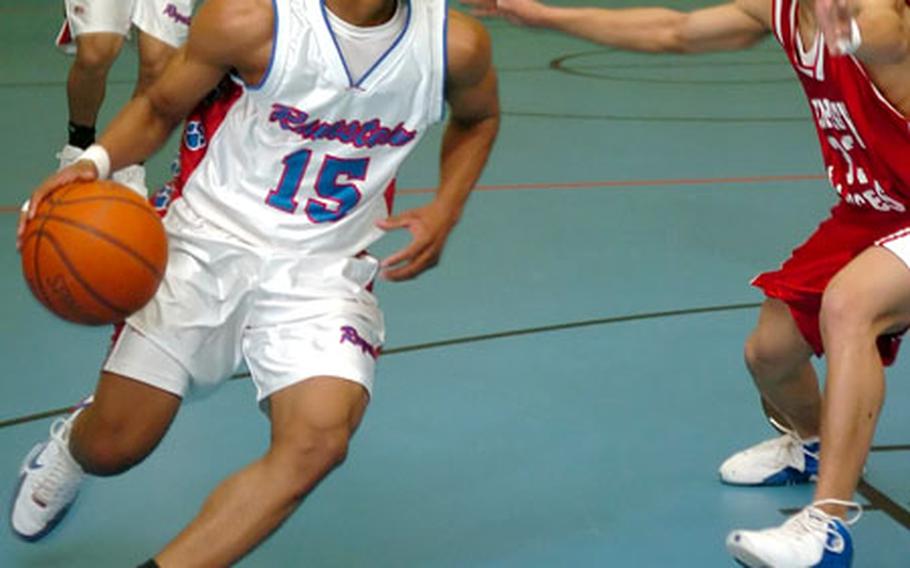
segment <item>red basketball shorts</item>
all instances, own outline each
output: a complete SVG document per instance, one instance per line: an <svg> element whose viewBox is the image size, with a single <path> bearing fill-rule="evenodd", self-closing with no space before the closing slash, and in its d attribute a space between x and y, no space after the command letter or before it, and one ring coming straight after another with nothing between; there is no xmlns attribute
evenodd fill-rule
<svg viewBox="0 0 910 568"><path fill-rule="evenodd" d="M822 296L830 280L848 263L870 246L884 246L896 254L910 267L910 214L888 215L855 210L845 204L838 204L828 219L821 223L807 241L797 248L778 270L762 273L753 279L752 284L762 289L768 297L780 299L787 304L801 334L819 357L824 353L819 324L819 315ZM890 365L896 359L902 333L879 337L878 346L884 365Z"/></svg>

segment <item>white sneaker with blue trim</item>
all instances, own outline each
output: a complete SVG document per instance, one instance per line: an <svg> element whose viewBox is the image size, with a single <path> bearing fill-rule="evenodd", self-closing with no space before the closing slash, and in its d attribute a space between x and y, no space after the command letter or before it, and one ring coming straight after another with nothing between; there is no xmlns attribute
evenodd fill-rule
<svg viewBox="0 0 910 568"><path fill-rule="evenodd" d="M857 521L861 515L861 507L856 503L830 499L816 502L790 518L779 527L757 531L740 530L731 532L727 538L726 545L729 552L739 564L748 568L848 568L852 565L853 551L852 539L848 527ZM856 510L856 514L848 521L829 515L818 507L825 504L840 505Z"/></svg>
<svg viewBox="0 0 910 568"><path fill-rule="evenodd" d="M65 515L75 499L84 476L83 470L70 454L68 447L70 433L75 417L92 401L90 397L72 411L69 416L55 420L51 426L49 439L35 446L26 457L21 467L19 484L14 494L10 518L13 532L22 539L29 541L37 541L51 532Z"/></svg>
<svg viewBox="0 0 910 568"><path fill-rule="evenodd" d="M760 443L737 453L726 460L719 468L721 482L734 485L769 486L791 485L815 481L818 471L819 442L817 437L810 439L802 439L793 431L782 429L783 435Z"/></svg>

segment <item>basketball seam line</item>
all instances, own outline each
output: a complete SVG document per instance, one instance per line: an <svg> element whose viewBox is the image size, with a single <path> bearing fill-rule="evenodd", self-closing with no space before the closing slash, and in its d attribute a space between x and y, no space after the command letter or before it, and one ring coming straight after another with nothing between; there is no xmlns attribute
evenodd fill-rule
<svg viewBox="0 0 910 568"><path fill-rule="evenodd" d="M161 278L162 274L152 263L141 255L118 240L100 231L90 225L58 216L52 215L49 212L40 216L55 221L81 229L100 239L105 241L121 250L125 253L132 257L145 267L156 277Z"/></svg>
<svg viewBox="0 0 910 568"><path fill-rule="evenodd" d="M48 222L48 218L43 218L40 226L23 240L23 245L33 233L36 239L33 259L34 268L33 272L37 287L36 292L38 293L40 301L50 308L52 304L50 297L45 290L41 275L40 265L38 261L39 255L40 244L45 234L44 228ZM47 216L51 213L56 206L56 202L50 199L53 193L47 197L49 205ZM75 187L71 186L65 189L61 188L63 197Z"/></svg>
<svg viewBox="0 0 910 568"><path fill-rule="evenodd" d="M159 215L153 210L149 209L148 205L144 202L139 203L131 199L113 196L94 196L90 197L77 198L68 201L50 200L54 205L61 207L73 204L79 204L97 201L115 201L120 203L124 203L137 208L141 210L145 213L160 221Z"/></svg>
<svg viewBox="0 0 910 568"><path fill-rule="evenodd" d="M34 269L33 271L38 292L41 297L39 300L43 298L43 302L49 309L52 304L50 297L45 290L41 276L41 267L38 260L40 255L40 246L45 235L43 229L47 223L47 219L43 219L40 225L36 230L36 239L34 253L32 258ZM53 210L53 204L50 205L49 212Z"/></svg>
<svg viewBox="0 0 910 568"><path fill-rule="evenodd" d="M86 292L100 304L110 310L124 316L130 315L128 310L118 307L110 302L93 289L85 280L72 264L68 257L65 255L64 251L52 234L44 235L56 251L62 261L69 271L71 276L81 285ZM91 316L87 312L82 311L82 316Z"/></svg>
<svg viewBox="0 0 910 568"><path fill-rule="evenodd" d="M51 217L51 214L57 206L58 201L53 198L55 193L60 193L60 197L65 197L76 187L73 185L61 187L47 196L48 207L47 212L40 214L41 224L37 229L26 235L23 244L33 235L35 236L35 251L32 260L34 267L33 273L35 277L36 292L39 297L38 300L50 309L55 303L51 301L51 297L44 288L44 281L41 277L41 264L37 261L40 257L41 242L45 237L50 238L50 234L44 231L44 228ZM62 254L55 244L54 248L62 257Z"/></svg>

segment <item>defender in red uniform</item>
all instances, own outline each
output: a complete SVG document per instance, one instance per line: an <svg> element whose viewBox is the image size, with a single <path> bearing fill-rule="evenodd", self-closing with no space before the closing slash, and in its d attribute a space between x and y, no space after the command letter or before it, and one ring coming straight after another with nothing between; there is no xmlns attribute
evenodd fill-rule
<svg viewBox="0 0 910 568"><path fill-rule="evenodd" d="M746 361L770 417L793 428L781 436L734 455L721 466L721 480L733 484L771 485L818 480L814 502L780 527L763 531L735 531L728 537L728 548L738 561L748 566L849 566L853 550L844 516L857 505L851 502L871 441L884 393L883 367L894 360L900 337L910 324L910 76L910 11L902 0L814 0L740 0L687 13L661 8L610 9L549 7L533 0L462 0L481 15L498 16L523 25L551 28L604 45L637 51L688 53L747 48L772 32L785 51L804 88L813 113L828 175L840 198L831 215L779 270L759 275L753 282L767 293L758 324L745 345ZM810 357L824 354L829 358L825 392L822 398Z"/></svg>

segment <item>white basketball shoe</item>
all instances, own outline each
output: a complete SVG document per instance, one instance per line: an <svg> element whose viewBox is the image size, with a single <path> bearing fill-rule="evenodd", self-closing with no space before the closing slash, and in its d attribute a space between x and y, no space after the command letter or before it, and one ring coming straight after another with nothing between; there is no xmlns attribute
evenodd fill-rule
<svg viewBox="0 0 910 568"><path fill-rule="evenodd" d="M84 150L76 146L66 144L56 155L56 157L59 161L58 171L63 169L73 164L84 151Z"/></svg>
<svg viewBox="0 0 910 568"><path fill-rule="evenodd" d="M852 565L853 551L852 539L848 526L856 522L861 515L861 507L856 503L834 500L824 500L812 504L790 518L779 527L757 531L738 530L730 533L726 542L727 549L738 563L749 568L848 568ZM853 518L845 520L829 515L818 507L825 504L842 505L857 511Z"/></svg>
<svg viewBox="0 0 910 568"><path fill-rule="evenodd" d="M726 460L719 468L721 482L734 485L773 486L807 483L815 480L818 473L819 442L817 437L809 439L801 439L796 432L774 425L785 433L780 436L760 443L737 453Z"/></svg>
<svg viewBox="0 0 910 568"><path fill-rule="evenodd" d="M68 447L70 432L76 416L93 400L89 397L73 410L68 416L55 420L51 426L49 439L35 446L26 457L21 467L19 484L15 492L10 518L13 532L25 541L37 541L51 532L65 515L75 499L84 476L83 470L70 454Z"/></svg>
<svg viewBox="0 0 910 568"><path fill-rule="evenodd" d="M131 189L145 199L148 195L148 191L146 183L146 171L143 165L134 164L116 171L111 175L112 180ZM59 161L58 171L63 169L74 163L81 155L84 151L81 148L67 144L56 155Z"/></svg>
<svg viewBox="0 0 910 568"><path fill-rule="evenodd" d="M148 191L146 184L146 171L143 165L134 164L123 168L112 173L112 180L125 186L131 189L142 197L147 199Z"/></svg>

